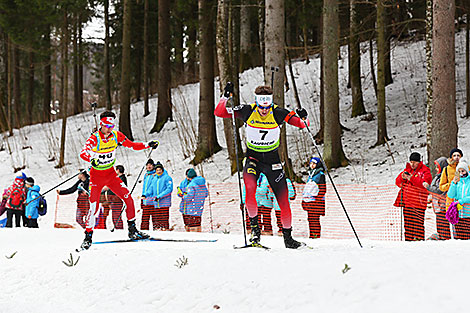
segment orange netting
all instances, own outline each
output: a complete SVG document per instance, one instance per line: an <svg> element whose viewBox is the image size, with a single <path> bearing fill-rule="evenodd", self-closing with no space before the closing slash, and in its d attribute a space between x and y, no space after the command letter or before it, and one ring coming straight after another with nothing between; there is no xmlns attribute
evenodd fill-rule
<svg viewBox="0 0 470 313"><path fill-rule="evenodd" d="M463 229L468 229L464 218L454 228L445 218L445 196L434 194L430 195L424 188L406 187L401 189L393 185L372 186L366 185L337 185L338 192L360 239L389 240L408 240L437 239L464 238L466 233ZM295 183L296 197L291 202L293 234L302 237L317 237L333 239L355 238L353 232L342 207L331 185L326 185L327 191L324 200L324 214L322 201L302 202L302 193L305 185ZM208 184L209 195L205 199L201 221L202 232L243 233L238 184L234 183L222 183L220 184ZM185 221L180 210L180 198L174 190L170 208L155 208L154 204L144 205L140 199L135 199L136 207L137 225L143 229L167 229L179 231L185 231ZM56 206L55 227L81 227L88 208L86 196L77 200L76 195L58 196ZM116 196L106 197L101 196L101 209L96 228L112 228L122 207L122 203ZM265 234L278 233L279 229L276 214L277 210L264 207L259 212L261 226ZM197 219L186 220L186 225L193 226L197 225ZM121 221L116 228L126 227ZM271 224L263 226L263 221ZM123 219L127 220L123 212Z"/></svg>

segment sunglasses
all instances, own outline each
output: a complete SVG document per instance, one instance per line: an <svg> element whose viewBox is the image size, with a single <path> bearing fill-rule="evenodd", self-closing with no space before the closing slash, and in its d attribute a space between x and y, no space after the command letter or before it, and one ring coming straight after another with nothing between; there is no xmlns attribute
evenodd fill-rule
<svg viewBox="0 0 470 313"><path fill-rule="evenodd" d="M269 110L273 105L273 104L266 106L264 106L257 104L257 107L262 110Z"/></svg>
<svg viewBox="0 0 470 313"><path fill-rule="evenodd" d="M115 128L113 127L116 125L109 124L103 124L103 126L109 129Z"/></svg>

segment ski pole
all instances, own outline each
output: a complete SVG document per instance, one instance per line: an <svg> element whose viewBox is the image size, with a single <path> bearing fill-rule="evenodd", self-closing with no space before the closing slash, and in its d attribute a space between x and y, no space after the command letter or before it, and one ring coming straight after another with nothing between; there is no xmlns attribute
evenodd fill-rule
<svg viewBox="0 0 470 313"><path fill-rule="evenodd" d="M74 178L78 176L81 172L78 172L78 173L69 178L55 186L43 193L39 195L40 196L32 200L25 204L26 205L27 205L33 201L38 199L39 198L43 198L45 195L46 194L60 186Z"/></svg>
<svg viewBox="0 0 470 313"><path fill-rule="evenodd" d="M116 227L120 220L123 212L126 208L127 207L125 203L124 203L118 218L114 224L112 229L109 231L113 232L116 228ZM130 195L131 195L135 188L137 184L142 173L146 166L146 163L141 169L137 178L129 194ZM155 148L152 148L147 157L147 162L149 160L152 153Z"/></svg>
<svg viewBox="0 0 470 313"><path fill-rule="evenodd" d="M234 102L232 97L232 93L230 93L229 101L231 99L232 117L233 134L234 138L235 153L236 161L236 166L238 178L238 182L240 201L240 208L242 212L242 222L244 234L245 245L247 245L247 235L245 221L245 216L244 205L242 200L243 196L242 193L241 180L239 166L239 159L238 154L237 139L236 124L234 106Z"/></svg>
<svg viewBox="0 0 470 313"><path fill-rule="evenodd" d="M277 67L271 66L272 75L271 80L271 89L274 90L274 76L275 72L278 72L279 71L279 67Z"/></svg>
<svg viewBox="0 0 470 313"><path fill-rule="evenodd" d="M306 121L304 120L303 120L305 127L307 130L315 148L318 154L326 173L331 183L339 201L346 216L352 229L357 240L361 248L363 247L356 232L354 227L345 207L337 189L331 176L318 147L315 141L314 137L309 128Z"/></svg>
<svg viewBox="0 0 470 313"><path fill-rule="evenodd" d="M98 130L98 125L96 113L97 103L95 102L91 102L93 103L90 103L91 108L92 106L94 120L95 122L95 131Z"/></svg>

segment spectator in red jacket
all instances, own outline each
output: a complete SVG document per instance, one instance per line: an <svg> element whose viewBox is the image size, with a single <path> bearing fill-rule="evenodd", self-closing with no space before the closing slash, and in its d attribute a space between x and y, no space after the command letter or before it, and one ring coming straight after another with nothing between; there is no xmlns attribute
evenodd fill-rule
<svg viewBox="0 0 470 313"><path fill-rule="evenodd" d="M426 209L428 192L426 188L428 187L432 180L432 177L429 168L421 162L421 155L414 151L410 156L410 162L406 164L406 168L396 177L396 184L400 189L396 200L394 206L402 207L403 209L405 234L405 241L420 240L424 240L424 214Z"/></svg>
<svg viewBox="0 0 470 313"><path fill-rule="evenodd" d="M23 219L23 225L25 226L24 206L26 198L25 181L27 177L24 173L20 173L22 174L16 177L13 184L8 188L3 197L7 199L6 203L7 219L6 227L12 228L13 224L13 217L15 217L15 227L21 227L21 219Z"/></svg>

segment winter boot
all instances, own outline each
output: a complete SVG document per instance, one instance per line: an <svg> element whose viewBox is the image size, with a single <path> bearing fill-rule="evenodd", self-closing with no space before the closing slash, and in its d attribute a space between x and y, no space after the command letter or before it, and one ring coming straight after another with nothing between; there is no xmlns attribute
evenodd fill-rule
<svg viewBox="0 0 470 313"><path fill-rule="evenodd" d="M92 243L92 239L93 231L87 232L86 230L85 233L85 238L82 243L81 245L81 249L84 250L85 250L89 249Z"/></svg>
<svg viewBox="0 0 470 313"><path fill-rule="evenodd" d="M140 230L137 230L135 223L135 221L128 221L128 235L131 240L146 239L150 237L149 235L139 231Z"/></svg>
<svg viewBox="0 0 470 313"><path fill-rule="evenodd" d="M261 232L258 222L258 216L254 216L256 217L250 217L251 232L251 236L250 241L253 243L258 243L260 242Z"/></svg>
<svg viewBox="0 0 470 313"><path fill-rule="evenodd" d="M305 246L305 244L297 241L293 239L291 234L292 230L292 228L288 228L290 229L283 228L282 231L284 239L285 246L286 248L297 249L300 247Z"/></svg>

